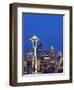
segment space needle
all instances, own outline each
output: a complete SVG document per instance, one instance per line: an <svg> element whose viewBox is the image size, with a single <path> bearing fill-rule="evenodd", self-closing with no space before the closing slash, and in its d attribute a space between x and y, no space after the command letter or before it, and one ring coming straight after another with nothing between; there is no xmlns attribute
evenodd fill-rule
<svg viewBox="0 0 74 90"><path fill-rule="evenodd" d="M30 39L33 45L34 52L34 56L35 68L35 73L37 73L37 57L36 53L37 43L39 39L37 36L34 36L31 38Z"/></svg>

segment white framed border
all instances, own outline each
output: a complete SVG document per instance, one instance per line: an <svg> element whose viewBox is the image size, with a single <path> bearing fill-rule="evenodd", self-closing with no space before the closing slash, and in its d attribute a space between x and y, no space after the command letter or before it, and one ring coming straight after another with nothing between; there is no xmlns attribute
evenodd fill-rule
<svg viewBox="0 0 74 90"><path fill-rule="evenodd" d="M17 82L32 82L47 81L52 81L65 80L69 80L69 71L70 73L69 68L69 56L70 58L69 53L69 37L70 39L69 32L69 28L70 28L69 24L70 26L69 21L69 10L62 10L56 9L58 10L52 9L42 9L36 8L18 7L17 10L17 39L18 37L17 44ZM49 74L41 75L43 74L38 75L40 74L37 75L33 74L35 75L26 76L22 76L22 12L27 13L29 12L32 13L30 12L34 13L38 13L53 14L64 14L63 23L63 53L64 57L63 55L64 59L64 73L62 74L56 74L58 73L53 74Z"/></svg>

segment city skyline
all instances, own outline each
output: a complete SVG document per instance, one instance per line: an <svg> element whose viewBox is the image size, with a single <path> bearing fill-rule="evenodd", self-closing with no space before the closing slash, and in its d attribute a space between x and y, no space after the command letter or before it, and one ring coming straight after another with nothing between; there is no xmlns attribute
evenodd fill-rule
<svg viewBox="0 0 74 90"><path fill-rule="evenodd" d="M23 14L23 35L24 35L23 39L24 45L23 45L25 57L24 55L24 74L29 74L46 73L62 73L63 71L63 15L51 15L53 14L45 15L44 13L44 15L33 13L25 13L27 14Z"/></svg>
<svg viewBox="0 0 74 90"><path fill-rule="evenodd" d="M50 73L63 73L63 56L61 52L60 51L57 55L55 52L55 49L52 45L51 47L49 51L50 51L49 54L46 50L43 54L42 51L42 45L40 44L38 44L37 50L36 54L37 52L36 56L37 54L36 58L34 55L34 51L30 50L28 50L30 51L26 53L26 58L24 58L24 74L35 74Z"/></svg>
<svg viewBox="0 0 74 90"><path fill-rule="evenodd" d="M38 44L41 44L41 55L43 56L45 52L49 54L47 55L50 56L50 50L53 49L55 50L55 54L57 58L58 55L62 55L63 58L63 54L62 51L59 50L57 53L56 50L54 46L52 44L50 48L49 46L48 50L45 49L43 52L42 45L39 41L39 43L37 43L37 49L36 53L38 54ZM28 53L29 55L29 51L30 53L31 51L34 56L34 48L33 47L29 49L27 53L24 53L24 56L25 58ZM38 57L38 56L37 55L37 57ZM24 60L25 60L25 59L24 58Z"/></svg>
<svg viewBox="0 0 74 90"><path fill-rule="evenodd" d="M63 52L60 50L56 52L56 50L54 46L52 44L50 48L49 46L48 50L45 49L44 51L42 47L42 54L43 56L44 52L47 52L50 56L50 49L53 48L55 49L55 54L58 55L58 53L61 53L63 57ZM29 51L33 52L34 55L33 45L31 49L30 47L26 53L24 53L24 58L25 56L25 54L26 56ZM42 45L39 41L37 44L41 44ZM31 42L31 44L32 44L32 43ZM38 48L38 47L37 46L37 48ZM36 51L36 53L37 53L37 52Z"/></svg>

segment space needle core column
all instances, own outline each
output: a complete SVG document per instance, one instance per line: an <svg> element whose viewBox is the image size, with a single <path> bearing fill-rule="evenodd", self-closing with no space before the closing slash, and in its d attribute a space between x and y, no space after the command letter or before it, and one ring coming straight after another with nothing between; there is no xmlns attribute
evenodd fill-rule
<svg viewBox="0 0 74 90"><path fill-rule="evenodd" d="M34 56L35 68L35 73L37 73L37 57L36 52L37 44L38 40L39 40L37 36L34 36L31 38L30 39L33 45L34 51Z"/></svg>

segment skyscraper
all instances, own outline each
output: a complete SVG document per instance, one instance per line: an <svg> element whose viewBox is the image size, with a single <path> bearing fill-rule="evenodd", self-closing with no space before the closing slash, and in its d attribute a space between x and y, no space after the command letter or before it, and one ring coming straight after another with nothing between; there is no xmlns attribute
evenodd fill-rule
<svg viewBox="0 0 74 90"><path fill-rule="evenodd" d="M37 48L37 69L39 73L40 71L41 60L42 54L42 44L39 42L38 41Z"/></svg>
<svg viewBox="0 0 74 90"><path fill-rule="evenodd" d="M57 71L58 73L62 73L63 71L63 57L61 52L59 51L57 56L57 60L58 64Z"/></svg>
<svg viewBox="0 0 74 90"><path fill-rule="evenodd" d="M27 72L28 74L32 74L32 70L34 63L34 56L32 51L30 49L29 52L27 54Z"/></svg>
<svg viewBox="0 0 74 90"><path fill-rule="evenodd" d="M55 53L55 48L52 47L54 46L51 46L50 51L50 71L49 69L50 73L54 73L55 71L56 58Z"/></svg>
<svg viewBox="0 0 74 90"><path fill-rule="evenodd" d="M42 54L42 45L39 41L37 47L37 58L41 58Z"/></svg>

